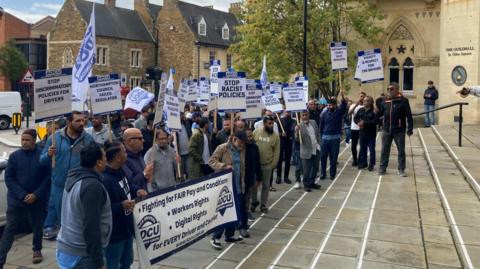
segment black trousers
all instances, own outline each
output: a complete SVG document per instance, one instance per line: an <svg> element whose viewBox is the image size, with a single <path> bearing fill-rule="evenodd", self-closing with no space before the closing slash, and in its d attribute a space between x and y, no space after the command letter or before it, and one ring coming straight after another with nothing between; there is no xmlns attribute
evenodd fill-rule
<svg viewBox="0 0 480 269"><path fill-rule="evenodd" d="M352 158L352 162L353 164L357 164L358 160L358 153L357 148L359 140L359 130L351 130L351 146Z"/></svg>
<svg viewBox="0 0 480 269"><path fill-rule="evenodd" d="M289 175L291 162L293 143L293 141L287 138L281 138L280 142L280 154L276 169L277 177L281 179L282 171L282 161L285 161L284 174L284 175L283 179L287 179Z"/></svg>
<svg viewBox="0 0 480 269"><path fill-rule="evenodd" d="M46 204L38 200L33 204L22 207L8 207L6 215L7 221L1 240L0 247L0 267L4 265L6 261L7 255L12 246L14 239L14 237L18 232L17 228L27 221L31 223L33 232L33 238L32 242L33 246L32 251L42 250L43 223L45 215Z"/></svg>

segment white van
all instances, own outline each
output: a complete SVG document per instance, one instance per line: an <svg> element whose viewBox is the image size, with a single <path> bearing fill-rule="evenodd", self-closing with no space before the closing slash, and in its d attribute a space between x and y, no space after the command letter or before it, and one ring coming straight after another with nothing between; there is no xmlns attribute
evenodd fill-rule
<svg viewBox="0 0 480 269"><path fill-rule="evenodd" d="M11 121L13 113L21 113L22 108L21 107L22 105L20 93L18 92L8 91L10 92L0 92L0 130L4 130L9 128Z"/></svg>

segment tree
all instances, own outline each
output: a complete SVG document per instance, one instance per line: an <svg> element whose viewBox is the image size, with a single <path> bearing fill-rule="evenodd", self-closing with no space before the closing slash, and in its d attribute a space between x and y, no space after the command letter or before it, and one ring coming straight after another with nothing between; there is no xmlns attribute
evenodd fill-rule
<svg viewBox="0 0 480 269"><path fill-rule="evenodd" d="M246 71L250 77L258 77L261 71L263 54L267 54L267 65L269 80L288 81L292 76L302 70L303 56L303 0L248 0L243 3L242 13L239 19L244 23L236 28L236 33L237 42L229 48L236 57L235 68ZM329 45L331 41L349 41L349 73L354 72L356 65L355 53L360 47L358 40L360 38L374 44L378 35L382 30L376 23L383 18L374 6L348 0L308 0L307 49L307 73L311 89L319 90L326 96L332 96L336 93L330 85L336 82L336 74L331 71L331 63Z"/></svg>
<svg viewBox="0 0 480 269"><path fill-rule="evenodd" d="M10 79L10 81L18 81L28 67L28 63L23 54L16 48L13 40L9 40L11 41L6 42L4 46L0 47L0 75Z"/></svg>

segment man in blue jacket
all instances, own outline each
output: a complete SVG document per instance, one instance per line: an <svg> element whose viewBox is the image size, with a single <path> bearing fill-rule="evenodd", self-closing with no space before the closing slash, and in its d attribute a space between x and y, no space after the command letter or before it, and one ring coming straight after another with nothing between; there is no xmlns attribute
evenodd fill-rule
<svg viewBox="0 0 480 269"><path fill-rule="evenodd" d="M330 158L330 180L335 180L337 169L337 161L339 152L342 127L343 122L342 120L347 110L347 103L342 89L340 92L342 98L340 106L337 109L337 102L336 98L331 98L328 103L326 111L321 114L320 119L321 150L321 178L322 180L326 178L326 172L327 158Z"/></svg>
<svg viewBox="0 0 480 269"><path fill-rule="evenodd" d="M42 166L39 162L40 150L35 144L37 135L35 130L29 129L22 132L21 141L21 148L10 155L5 174L5 182L8 190L7 197L7 223L4 230L0 246L0 268L3 268L6 261L7 254L13 243L15 235L19 226L26 221L30 221L32 226L33 234L33 264L40 263L43 259L41 252L42 246L42 227L46 205L48 201L48 197L49 178L48 167Z"/></svg>
<svg viewBox="0 0 480 269"><path fill-rule="evenodd" d="M51 184L50 197L55 207L55 212L58 217L60 216L62 201L62 196L68 172L70 169L79 167L80 161L80 151L84 148L95 143L93 138L84 131L85 121L85 117L83 113L78 111L73 111L71 115L67 117L67 126L55 133L55 145L52 144L52 136L49 137L40 158L41 165L51 165L52 161L52 158L55 158L55 166L51 171ZM52 227L48 227L49 223L45 223L45 233L49 233ZM49 219L48 214L46 219Z"/></svg>
<svg viewBox="0 0 480 269"><path fill-rule="evenodd" d="M426 112L435 109L435 103L438 98L438 91L435 87L433 81L428 81L428 88L425 90L424 95L424 111ZM430 127L430 126L435 124L435 112L430 112L425 114L425 127Z"/></svg>

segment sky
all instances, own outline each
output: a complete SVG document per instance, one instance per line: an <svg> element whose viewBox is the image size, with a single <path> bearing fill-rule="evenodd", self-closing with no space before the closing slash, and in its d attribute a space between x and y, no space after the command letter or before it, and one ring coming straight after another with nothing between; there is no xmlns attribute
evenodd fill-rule
<svg viewBox="0 0 480 269"><path fill-rule="evenodd" d="M36 22L49 15L55 17L62 6L64 0L0 0L0 6L7 12L27 22L32 23ZM192 3L203 6L213 5L215 9L226 11L228 11L229 4L233 2L239 2L239 0L183 0L181 1ZM134 0L116 0L117 6L127 8L133 9L133 4ZM163 0L150 0L150 3L163 5ZM103 0L95 0L96 2L103 3Z"/></svg>

